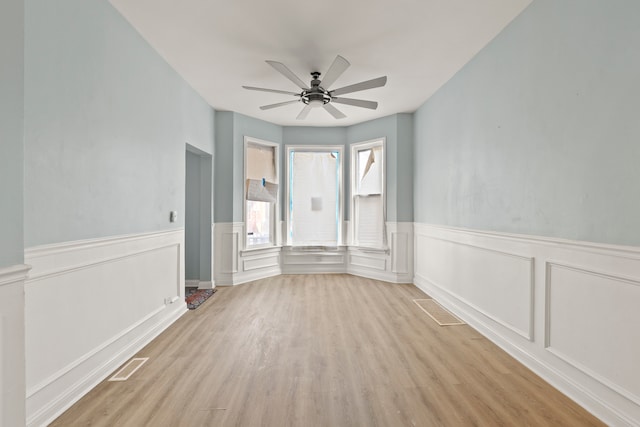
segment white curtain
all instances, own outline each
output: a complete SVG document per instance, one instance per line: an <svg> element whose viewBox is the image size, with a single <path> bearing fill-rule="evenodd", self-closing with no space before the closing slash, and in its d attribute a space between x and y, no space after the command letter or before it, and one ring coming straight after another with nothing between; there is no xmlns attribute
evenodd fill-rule
<svg viewBox="0 0 640 427"><path fill-rule="evenodd" d="M291 201L290 212L291 236L293 245L313 245L334 246L338 244L339 196L339 160L336 154L327 152L293 152L291 164L292 170L292 176L290 192Z"/></svg>

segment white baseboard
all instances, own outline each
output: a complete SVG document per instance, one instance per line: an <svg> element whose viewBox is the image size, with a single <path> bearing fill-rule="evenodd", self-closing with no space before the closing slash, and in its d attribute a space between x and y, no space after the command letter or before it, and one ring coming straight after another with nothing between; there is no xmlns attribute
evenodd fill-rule
<svg viewBox="0 0 640 427"><path fill-rule="evenodd" d="M231 286L281 274L319 274L348 273L395 283L413 283L413 223L397 222L386 222L388 248L384 252L344 246L334 250L302 250L290 247L279 247L245 250L242 238L244 234L244 222L214 224L215 259L214 264L215 278L217 286ZM346 221L345 229L349 226Z"/></svg>
<svg viewBox="0 0 640 427"><path fill-rule="evenodd" d="M25 259L33 265L33 273L25 283L25 317L26 321L27 425L45 425L60 414L188 310L184 301L184 230L167 231L28 248L25 252Z"/></svg>
<svg viewBox="0 0 640 427"><path fill-rule="evenodd" d="M213 281L188 280L187 280L185 280L185 287L188 288L209 289L211 289L215 288L215 282Z"/></svg>
<svg viewBox="0 0 640 427"><path fill-rule="evenodd" d="M216 287L215 282L216 281L199 281L198 288L199 289L213 289Z"/></svg>
<svg viewBox="0 0 640 427"><path fill-rule="evenodd" d="M236 285L281 274L280 259L281 247L272 247L257 249L245 250L242 238L244 234L244 223L240 222L232 223L218 223L214 224L214 274L216 286L226 287Z"/></svg>
<svg viewBox="0 0 640 427"><path fill-rule="evenodd" d="M413 223L399 222L386 222L388 249L385 251L373 250L364 248L350 247L347 263L347 272L351 274L394 283L413 283L413 257Z"/></svg>
<svg viewBox="0 0 640 427"><path fill-rule="evenodd" d="M348 254L346 246L337 249L317 250L303 250L298 248L286 247L282 249L282 274L322 274L347 273L347 260Z"/></svg>
<svg viewBox="0 0 640 427"><path fill-rule="evenodd" d="M636 361L640 359L640 337L637 326L640 322L640 248L622 247L581 242L416 224L415 229L415 284L532 370L608 424L618 426L640 426L640 375Z"/></svg>
<svg viewBox="0 0 640 427"><path fill-rule="evenodd" d="M183 304L176 304L175 310L167 312L161 310L133 327L102 348L82 358L84 360L72 363L74 369L82 369L85 362L92 365L99 360L99 365L87 374L75 381L66 381L65 375L75 376L70 371L46 384L42 384L37 392L32 391L28 397L32 406L37 405L39 400L47 400L46 404L40 406L38 410L31 413L27 421L27 426L39 426L48 425L87 393L148 344L181 316L188 311ZM58 394L61 389L63 394Z"/></svg>

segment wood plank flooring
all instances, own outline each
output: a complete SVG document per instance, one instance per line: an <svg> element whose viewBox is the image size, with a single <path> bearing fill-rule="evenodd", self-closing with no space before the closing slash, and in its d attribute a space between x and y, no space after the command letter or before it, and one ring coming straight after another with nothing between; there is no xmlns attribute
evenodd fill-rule
<svg viewBox="0 0 640 427"><path fill-rule="evenodd" d="M186 314L136 356L151 359L126 382L103 382L55 421L52 426L476 426L602 426L601 422L520 364L467 325L440 327L411 300L426 296L414 286L393 284L347 275L284 275L229 288L222 288L199 308Z"/></svg>

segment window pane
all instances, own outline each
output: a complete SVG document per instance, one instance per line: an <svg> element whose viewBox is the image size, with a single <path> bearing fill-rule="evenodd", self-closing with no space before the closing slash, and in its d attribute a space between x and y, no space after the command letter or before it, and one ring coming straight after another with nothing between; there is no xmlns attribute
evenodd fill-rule
<svg viewBox="0 0 640 427"><path fill-rule="evenodd" d="M383 178L384 164L384 141L381 140L352 145L352 169L353 219L351 223L353 240L355 245L374 248L382 248L386 247L384 193L385 186Z"/></svg>
<svg viewBox="0 0 640 427"><path fill-rule="evenodd" d="M271 204L267 202L251 201L247 201L246 212L247 242L248 246L262 244L270 243L270 224Z"/></svg>
<svg viewBox="0 0 640 427"><path fill-rule="evenodd" d="M359 246L374 247L378 248L384 246L384 229L383 206L383 197L380 195L373 195L371 196L356 196L355 205L356 229L357 243Z"/></svg>
<svg viewBox="0 0 640 427"><path fill-rule="evenodd" d="M291 243L297 245L338 245L338 240L340 209L339 201L340 193L339 185L340 181L340 160L338 152L301 152L291 151L290 158L290 203L289 207L290 233Z"/></svg>

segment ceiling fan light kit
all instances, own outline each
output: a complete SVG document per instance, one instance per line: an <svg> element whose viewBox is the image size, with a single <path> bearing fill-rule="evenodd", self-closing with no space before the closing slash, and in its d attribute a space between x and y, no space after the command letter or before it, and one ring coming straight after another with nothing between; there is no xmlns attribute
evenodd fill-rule
<svg viewBox="0 0 640 427"><path fill-rule="evenodd" d="M337 120L347 116L331 104L335 103L377 110L378 103L373 101L338 97L340 95L351 93L384 86L387 80L386 76L354 84L333 90L328 90L332 85L350 65L346 59L338 55L332 64L322 80L320 80L321 73L316 71L311 72L312 79L309 87L287 67L279 62L266 60L266 62L301 89L299 93L281 90L262 88L250 86L242 86L246 89L294 96L299 99L261 106L260 109L266 110L300 102L306 105L298 115L297 119L302 120L306 118L312 108L323 108Z"/></svg>

